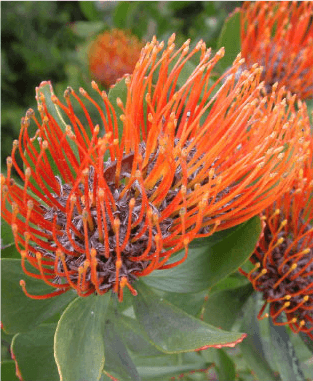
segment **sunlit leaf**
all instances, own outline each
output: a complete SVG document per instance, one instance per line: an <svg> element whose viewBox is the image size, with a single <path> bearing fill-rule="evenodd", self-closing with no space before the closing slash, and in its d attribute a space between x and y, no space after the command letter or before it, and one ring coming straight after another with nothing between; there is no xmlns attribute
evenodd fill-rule
<svg viewBox="0 0 313 381"><path fill-rule="evenodd" d="M14 243L14 239L11 227L8 223L4 221L2 217L1 218L1 249L5 247L7 245Z"/></svg>
<svg viewBox="0 0 313 381"><path fill-rule="evenodd" d="M20 258L20 255L17 250L14 241L14 239L12 231L11 226L1 218L1 257L4 258Z"/></svg>
<svg viewBox="0 0 313 381"><path fill-rule="evenodd" d="M1 361L1 381L20 381L18 377L16 375L16 366L14 361L13 360L9 360L7 361Z"/></svg>
<svg viewBox="0 0 313 381"><path fill-rule="evenodd" d="M56 330L54 347L55 349L55 357L59 371L62 380L71 381L83 380L94 381L99 381L104 366L105 358L104 347L103 330L106 318L106 313L110 298L110 293L102 295L91 295L87 297L80 297L73 301L64 312L60 319Z"/></svg>
<svg viewBox="0 0 313 381"><path fill-rule="evenodd" d="M223 58L219 62L220 67L224 70L231 66L234 60L240 51L241 50L240 33L240 11L236 10L235 12L231 14L225 22L217 42L217 48L225 47L225 54Z"/></svg>

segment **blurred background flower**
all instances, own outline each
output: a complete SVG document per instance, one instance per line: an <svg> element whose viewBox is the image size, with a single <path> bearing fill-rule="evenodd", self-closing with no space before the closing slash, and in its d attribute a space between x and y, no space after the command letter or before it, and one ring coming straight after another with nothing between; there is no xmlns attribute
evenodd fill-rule
<svg viewBox="0 0 313 381"><path fill-rule="evenodd" d="M117 80L121 78L126 74L131 74L139 58L140 52L144 44L137 39L139 38L121 30L113 29L113 30L105 32L97 36L90 46L88 56L90 72L95 80L102 85L107 88L115 84Z"/></svg>

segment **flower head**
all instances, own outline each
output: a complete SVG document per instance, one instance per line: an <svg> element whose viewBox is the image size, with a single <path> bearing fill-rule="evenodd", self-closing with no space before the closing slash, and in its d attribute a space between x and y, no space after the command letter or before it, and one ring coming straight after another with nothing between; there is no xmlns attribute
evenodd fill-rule
<svg viewBox="0 0 313 381"><path fill-rule="evenodd" d="M313 29L312 25L313 5L312 1L296 2L286 1L278 2L257 1L255 2L245 2L241 11L241 31L242 53L248 67L256 63L263 67L262 78L266 84L266 90L270 93L272 85L278 82L280 87L285 86L291 93L295 93L302 99L313 97L313 86L312 82L313 74Z"/></svg>
<svg viewBox="0 0 313 381"><path fill-rule="evenodd" d="M256 266L249 274L245 274L249 279L256 290L262 292L265 303L259 314L260 319L267 304L270 303L270 315L276 325L289 325L294 332L304 331L313 339L313 213L313 200L312 196L313 186L313 137L307 137L310 144L310 150L303 168L301 168L289 192L264 211L265 226L263 234L250 261ZM284 312L287 317L286 321L282 321L281 316Z"/></svg>
<svg viewBox="0 0 313 381"><path fill-rule="evenodd" d="M91 45L88 53L90 71L95 79L103 85L108 87L116 83L116 81L125 75L132 73L136 63L139 58L141 50L144 45L135 36L128 34L121 30L114 29L100 34Z"/></svg>
<svg viewBox="0 0 313 381"><path fill-rule="evenodd" d="M125 285L135 294L132 284L136 278L150 274L154 270L174 267L187 259L189 242L197 237L208 236L219 230L236 225L259 213L276 199L291 182L305 150L303 123L304 106L299 105L299 113L294 111L294 96L287 107L281 91L273 94L269 102L260 95L262 87L259 83L260 70L255 67L243 72L238 81L235 74L242 63L239 56L225 77L212 84L210 72L223 54L222 50L212 57L201 40L189 53L189 40L175 51L173 35L166 48L155 39L144 48L132 75L126 78L127 96L125 105L118 97L117 104L122 111L123 131L119 134L116 113L105 92L101 92L94 81L91 85L104 104L100 107L82 88L79 94L99 112L99 124L91 118L86 105L72 88L65 90L65 105L53 94L51 99L59 111L54 114L42 89L48 85L44 82L37 90L37 100L41 121L38 121L33 110L29 110L22 120L19 140L14 141L12 155L7 160L7 175L2 177L2 215L12 227L16 245L22 257L22 265L26 274L43 280L57 290L53 293L36 298L53 296L74 288L80 296L87 296L94 292L102 294L111 289L118 293L121 301ZM185 83L177 89L179 76L186 63L195 54L199 54L199 63ZM15 183L11 176L12 165L22 180L22 185ZM182 249L186 252L183 258L168 262L171 256ZM15 157L19 151L25 170L19 168ZM30 137L30 121L35 124L37 131ZM80 108L80 119L74 111L75 101ZM25 266L26 260L34 267L33 273ZM65 123L61 117L60 111L64 113ZM22 280L23 291L28 294Z"/></svg>

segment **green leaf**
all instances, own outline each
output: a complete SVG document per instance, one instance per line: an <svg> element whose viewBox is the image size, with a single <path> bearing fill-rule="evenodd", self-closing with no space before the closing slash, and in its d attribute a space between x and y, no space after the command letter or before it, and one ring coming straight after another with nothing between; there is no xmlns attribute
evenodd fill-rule
<svg viewBox="0 0 313 381"><path fill-rule="evenodd" d="M116 1L117 5L113 13L113 22L115 27L122 29L126 29L136 36L141 39L143 35L147 35L147 28L149 20L146 8L150 6L151 2L147 2L143 8L139 2L126 2L122 1L117 3Z"/></svg>
<svg viewBox="0 0 313 381"><path fill-rule="evenodd" d="M227 289L232 289L244 286L250 283L248 279L238 272L235 272L226 277L216 284L210 289L210 293L216 292L217 291L221 291Z"/></svg>
<svg viewBox="0 0 313 381"><path fill-rule="evenodd" d="M235 10L225 22L218 39L217 46L218 49L224 46L225 50L225 55L219 62L219 66L225 70L232 65L233 61L241 50L240 27L240 10Z"/></svg>
<svg viewBox="0 0 313 381"><path fill-rule="evenodd" d="M70 291L56 297L40 300L31 299L24 294L19 283L20 279L25 279L27 291L31 294L44 295L55 290L44 283L44 281L28 277L23 271L21 267L21 260L15 259L2 259L1 268L2 266L2 278L1 282L2 288L2 321L4 330L8 333L12 333L25 332L48 319L60 311L72 300L77 296L74 292Z"/></svg>
<svg viewBox="0 0 313 381"><path fill-rule="evenodd" d="M220 381L224 381L235 380L235 376L236 372L235 369L235 365L233 361L227 354L223 349L220 349L216 351L216 361L215 363L217 372L219 377L218 380Z"/></svg>
<svg viewBox="0 0 313 381"><path fill-rule="evenodd" d="M16 248L12 231L11 227L2 217L1 220L1 257L4 258L20 258L20 255Z"/></svg>
<svg viewBox="0 0 313 381"><path fill-rule="evenodd" d="M11 360L11 343L14 336L15 335L9 335L5 333L3 329L1 331L1 361L7 360Z"/></svg>
<svg viewBox="0 0 313 381"><path fill-rule="evenodd" d="M307 334L303 332L299 332L299 335L309 350L313 353L313 341Z"/></svg>
<svg viewBox="0 0 313 381"><path fill-rule="evenodd" d="M299 361L297 357L289 336L286 330L286 326L280 326L274 325L270 317L269 322L270 335L272 346L270 347L271 351L271 354L274 359L281 376L282 381L306 381L302 371L300 367Z"/></svg>
<svg viewBox="0 0 313 381"><path fill-rule="evenodd" d="M126 107L127 93L127 87L125 83L125 79L123 79L118 82L109 90L108 97L109 100L113 106L115 111L118 123L118 129L119 137L121 137L123 132L123 123L120 119L120 117L123 113L122 109L121 109L117 106L116 99L119 98L122 100L124 107Z"/></svg>
<svg viewBox="0 0 313 381"><path fill-rule="evenodd" d="M169 354L165 354L150 356L146 355L138 356L139 355L133 356L133 360L136 365L138 371L143 380L164 381L164 377L179 376L183 373L206 369L213 363L205 360L201 354L203 352L187 352L189 353ZM136 342L132 344L135 346Z"/></svg>
<svg viewBox="0 0 313 381"><path fill-rule="evenodd" d="M90 22L86 21L76 21L71 27L71 28L76 35L85 39L90 39L93 35L97 34L104 29L105 26L103 22L101 21Z"/></svg>
<svg viewBox="0 0 313 381"><path fill-rule="evenodd" d="M267 381L274 381L278 379L275 376L273 371L267 361L266 358L263 347L261 334L258 319L257 321L256 295L254 294L248 301L245 307L245 312L243 320L240 329L245 331L247 333L247 337L239 346L240 349L250 369L252 369L255 374L260 381L266 380Z"/></svg>
<svg viewBox="0 0 313 381"><path fill-rule="evenodd" d="M54 358L53 346L56 324L44 324L27 333L16 334L12 342L12 352L15 357L22 379L26 381L59 381L59 377L57 367Z"/></svg>
<svg viewBox="0 0 313 381"><path fill-rule="evenodd" d="M121 380L126 381L140 381L141 379L135 365L132 360L129 354L126 346L122 338L124 338L124 334L123 330L118 330L115 322L119 320L120 316L112 314L105 320L104 333L104 341L106 357L106 362L104 370L116 377L121 377ZM122 335L119 334L121 331Z"/></svg>
<svg viewBox="0 0 313 381"><path fill-rule="evenodd" d="M70 304L64 312L60 319L56 330L54 346L55 352L55 356L61 379L65 381L76 381L80 380L97 381L100 379L103 370L105 358L104 354L103 327L111 293L107 293L103 295L91 295L87 297L79 297Z"/></svg>
<svg viewBox="0 0 313 381"><path fill-rule="evenodd" d="M187 293L184 294L180 293L174 293L170 292L168 293L164 293L163 298L184 311L189 314L195 316L199 315L203 306L205 302L205 298L208 294L207 289L203 291L195 294Z"/></svg>
<svg viewBox="0 0 313 381"><path fill-rule="evenodd" d="M170 365L165 366L161 364L158 366L141 366L137 367L139 373L143 380L148 380L157 381L159 380L164 381L164 377L179 376L183 373L190 372L201 369L205 369L209 367L211 363L196 363L192 364L188 364L174 365L170 366Z"/></svg>
<svg viewBox="0 0 313 381"><path fill-rule="evenodd" d="M306 379L310 379L313 373L312 351L309 348L306 344L301 338L299 333L297 334L293 332L287 326L287 331L289 335L290 339L295 351L296 355L298 358L301 365L301 368ZM310 341L311 341L313 346L313 341L311 338Z"/></svg>
<svg viewBox="0 0 313 381"><path fill-rule="evenodd" d="M130 8L131 8L135 7L133 6L135 5L128 2L121 1L123 2L118 2L118 3L113 13L113 20L115 27L124 29L130 27L129 21L130 17Z"/></svg>
<svg viewBox="0 0 313 381"><path fill-rule="evenodd" d="M6 247L4 246L11 245L13 242L14 244L14 238L11 227L1 216L1 249L3 249Z"/></svg>
<svg viewBox="0 0 313 381"><path fill-rule="evenodd" d="M208 323L212 324L223 329L230 330L238 317L241 316L242 309L248 298L253 292L253 288L251 284L249 284L236 288L228 290L224 290L216 292L209 296L204 308L203 320Z"/></svg>
<svg viewBox="0 0 313 381"><path fill-rule="evenodd" d="M222 331L191 316L158 296L148 287L141 281L137 281L135 284L138 294L134 300L134 308L136 317L140 324L145 330L150 339L158 349L166 353L174 353L187 352L204 349L211 347L233 346L244 339L245 334L239 333Z"/></svg>
<svg viewBox="0 0 313 381"><path fill-rule="evenodd" d="M4 381L20 381L18 377L16 375L16 366L14 361L1 361L1 380Z"/></svg>
<svg viewBox="0 0 313 381"><path fill-rule="evenodd" d="M153 344L144 329L138 324L137 320L131 318L124 315L120 315L116 322L116 325L119 332L123 332L123 340L125 344L130 350L134 354L138 356L154 356L163 355L163 352L159 351Z"/></svg>
<svg viewBox="0 0 313 381"><path fill-rule="evenodd" d="M12 244L7 245L2 248L1 249L1 256L3 259L6 258L13 258L17 259L20 258L20 255L16 248L16 247L13 242Z"/></svg>
<svg viewBox="0 0 313 381"><path fill-rule="evenodd" d="M91 21L98 20L101 18L100 13L97 9L94 1L81 1L78 3L81 11L87 19Z"/></svg>
<svg viewBox="0 0 313 381"><path fill-rule="evenodd" d="M260 220L257 216L231 230L230 234L226 235L223 240L219 240L215 244L214 234L212 237L212 246L208 239L205 247L190 247L187 259L180 265L171 269L162 270L158 270L143 278L143 281L150 286L169 292L186 293L195 293L211 287L231 273L238 269L250 256L254 249L262 229ZM176 261L185 254L182 252L174 257L169 263Z"/></svg>

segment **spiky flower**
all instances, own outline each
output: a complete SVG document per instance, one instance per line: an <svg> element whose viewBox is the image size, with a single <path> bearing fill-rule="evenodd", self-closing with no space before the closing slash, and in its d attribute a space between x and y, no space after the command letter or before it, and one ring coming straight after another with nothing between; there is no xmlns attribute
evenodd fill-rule
<svg viewBox="0 0 313 381"><path fill-rule="evenodd" d="M294 332L306 332L313 340L313 202L312 194L313 188L313 137L307 137L310 148L304 167L300 169L289 192L267 209L264 214L265 228L261 239L250 261L256 266L247 276L256 290L262 292L265 303L258 316L261 319L266 305L270 304L270 315L276 325L289 325ZM281 315L285 315L287 319L283 320Z"/></svg>
<svg viewBox="0 0 313 381"><path fill-rule="evenodd" d="M141 50L144 45L137 37L129 34L122 30L114 29L98 35L91 45L88 52L89 68L95 80L96 80L106 87L108 87L115 84L118 79L122 78L125 74L129 74L133 72L136 63L139 58Z"/></svg>
<svg viewBox="0 0 313 381"><path fill-rule="evenodd" d="M211 70L224 53L222 49L213 58L201 40L190 53L188 40L175 52L173 35L166 48L155 39L145 47L132 75L125 79L127 94L125 105L118 97L117 104L123 113L120 117L124 129L119 132L116 113L105 92L100 92L95 82L91 84L103 103L101 107L85 90L80 89L81 96L91 103L99 113L99 120L92 119L83 100L69 87L65 92L65 105L54 95L50 98L59 112L52 112L50 101L43 93L48 83L43 83L37 90L38 109L41 117L39 122L31 109L22 120L19 140L14 141L12 155L7 160L7 175L2 177L2 215L12 227L16 245L22 257L22 265L26 274L43 280L57 290L49 295L31 297L44 298L60 294L72 288L81 296L87 296L94 292L102 294L111 289L119 294L121 301L125 285L135 294L132 284L136 278L145 276L157 269L167 269L179 265L187 258L189 241L236 225L259 213L279 196L290 183L305 150L303 126L303 106L296 114L292 98L287 109L281 91L273 94L269 102L260 95L262 87L259 83L260 69L255 67L243 73L237 81L236 74L242 62L239 56L229 71L214 84L210 78ZM177 87L181 71L194 54L199 55L199 63L187 80ZM15 182L11 176L12 165L22 180L22 186ZM168 263L172 255L183 249L185 255ZM16 156L18 151L23 162L24 171L18 166ZM37 130L30 138L30 121L35 123ZM33 273L25 266L26 260L34 267ZM81 108L75 114L73 101ZM22 280L23 291L29 295ZM63 126L61 111L66 119Z"/></svg>
<svg viewBox="0 0 313 381"><path fill-rule="evenodd" d="M255 2L245 2L241 10L241 38L242 44L241 49L243 56L246 60L247 68L256 63L264 67L261 79L265 81L267 92L270 92L273 84L278 82L280 87L285 85L287 90L298 95L302 99L313 97L313 28L312 24L313 10L313 1L298 2L284 1L280 2L274 1L257 1Z"/></svg>

